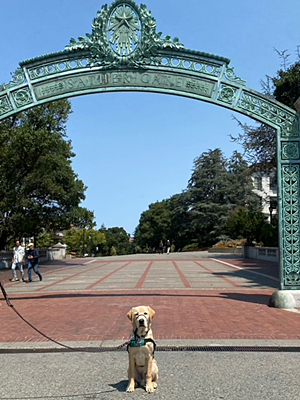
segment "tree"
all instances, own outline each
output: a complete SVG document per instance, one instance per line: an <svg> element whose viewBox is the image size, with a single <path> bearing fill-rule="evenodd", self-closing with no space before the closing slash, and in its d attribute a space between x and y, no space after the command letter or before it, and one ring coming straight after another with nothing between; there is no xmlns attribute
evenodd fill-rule
<svg viewBox="0 0 300 400"><path fill-rule="evenodd" d="M228 161L228 165L227 170L229 174L228 178L229 180L229 203L235 206L241 206L245 207L250 210L261 211L261 207L260 200L259 196L253 192L254 187L251 175L252 171L247 162L244 160L242 155L238 151L234 151L232 156Z"/></svg>
<svg viewBox="0 0 300 400"><path fill-rule="evenodd" d="M241 144L244 150L244 153L247 159L252 165L252 170L258 172L267 173L277 168L277 155L276 151L277 145L276 130L271 127L261 124L251 126L244 124L237 120L240 127L242 128L242 132L236 137L232 137L232 140ZM300 46L297 46L297 53L298 59L293 65L289 65L289 55L286 50L280 52L276 50L282 61L282 68L277 71L277 75L273 78L268 76L266 82L262 82L263 92L268 96L275 97L275 99L292 108L293 108L296 101L300 96ZM278 226L274 222L270 226L266 223L261 227L262 241L265 245L278 246ZM241 219L241 215L235 215L233 219L237 220Z"/></svg>
<svg viewBox="0 0 300 400"><path fill-rule="evenodd" d="M170 232L167 237L171 240L171 244L175 245L175 249L178 250L182 249L184 246L192 242L193 236L191 229L191 224L192 220L191 215L189 211L189 204L188 199L186 195L186 190L182 193L178 194L172 196L168 201L168 207L170 211L171 219L171 223Z"/></svg>
<svg viewBox="0 0 300 400"><path fill-rule="evenodd" d="M99 231L105 236L105 243L99 243L99 250L102 255L111 256L113 251L113 255L125 255L130 253L130 249L129 236L127 232L121 227L106 228L103 225Z"/></svg>
<svg viewBox="0 0 300 400"><path fill-rule="evenodd" d="M145 251L151 251L155 248L157 248L161 239L164 243L167 239L171 239L172 234L171 221L171 213L168 200L163 200L163 201L150 204L148 210L144 211L141 215L139 222L134 235L135 239L135 243Z"/></svg>
<svg viewBox="0 0 300 400"><path fill-rule="evenodd" d="M263 172L269 169L275 168L277 164L276 145L276 130L273 128L263 124L258 124L251 126L245 123L241 123L237 118L236 120L242 131L237 137L231 135L231 139L235 142L239 143L243 148L244 152L244 157L246 158L247 162L254 166L257 172Z"/></svg>
<svg viewBox="0 0 300 400"><path fill-rule="evenodd" d="M97 247L100 245L105 245L106 241L105 235L101 232L97 230L91 229L78 229L72 228L65 232L64 242L68 247L68 252L74 252L78 254L83 255L86 253L92 254L93 253L97 253Z"/></svg>
<svg viewBox="0 0 300 400"><path fill-rule="evenodd" d="M240 153L234 152L231 158L227 160L220 149L206 151L194 161L193 171L186 190L180 194L175 195L166 200L150 204L149 209L143 212L135 232L135 244L144 251L150 251L157 246L160 240L166 241L168 238L177 249L181 249L189 244L196 244L201 247L205 247L216 242L219 236L226 234L227 221L230 211L238 206L242 206L250 209L257 210L261 208L258 196L252 192L253 186L248 165Z"/></svg>
<svg viewBox="0 0 300 400"><path fill-rule="evenodd" d="M277 76L273 78L273 82L275 87L273 94L277 100L286 105L294 109L294 104L300 96L300 59L291 66L286 69L281 69L277 72Z"/></svg>
<svg viewBox="0 0 300 400"><path fill-rule="evenodd" d="M52 247L56 242L57 244L57 239L55 238L55 234L51 233L48 233L44 232L46 233L41 233L36 239L36 247L41 248L43 249Z"/></svg>
<svg viewBox="0 0 300 400"><path fill-rule="evenodd" d="M247 239L247 244L260 243L266 246L278 246L278 240L277 223L271 224L267 223L267 217L261 212L253 210L250 210L245 207L238 207L232 211L227 222L228 234L232 239L239 238L243 238Z"/></svg>
<svg viewBox="0 0 300 400"><path fill-rule="evenodd" d="M251 126L244 124L237 120L242 132L237 137L231 136L232 140L241 144L244 150L246 159L252 164L256 166L259 171L264 171L277 166L276 143L276 129L262 124ZM281 51L276 50L282 61L282 68L277 71L277 75L274 77L267 76L267 81L262 83L263 93L268 96L272 97L289 107L294 108L294 103L300 96L300 45L297 48L297 60L293 65L289 65L289 54L287 54L287 50Z"/></svg>
<svg viewBox="0 0 300 400"><path fill-rule="evenodd" d="M65 141L66 122L71 111L70 103L66 100L61 100L56 102L43 105L9 118L0 123L0 144L1 148L0 159L0 250L13 238L19 238L23 236L36 236L43 230L59 230L69 226L71 210L77 207L84 198L85 187L82 181L78 179L71 166L71 160L74 155L70 141Z"/></svg>
<svg viewBox="0 0 300 400"><path fill-rule="evenodd" d="M94 220L95 219L94 212L82 207L73 207L69 215L70 225L73 225L74 227L83 229L83 228L87 229L91 229L96 226L96 224Z"/></svg>
<svg viewBox="0 0 300 400"><path fill-rule="evenodd" d="M193 173L189 181L185 196L189 205L189 212L191 216L191 224L190 228L194 237L200 247L213 244L226 226L226 218L230 209L230 200L229 184L227 168L227 161L220 149L206 151L194 161Z"/></svg>

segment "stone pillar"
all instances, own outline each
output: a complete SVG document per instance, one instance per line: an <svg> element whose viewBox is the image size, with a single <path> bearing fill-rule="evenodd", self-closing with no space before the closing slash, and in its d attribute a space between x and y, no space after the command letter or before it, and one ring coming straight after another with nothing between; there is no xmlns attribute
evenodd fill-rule
<svg viewBox="0 0 300 400"><path fill-rule="evenodd" d="M66 257L66 251L67 245L63 244L62 244L59 242L50 249L48 251L49 260L58 260L65 259Z"/></svg>

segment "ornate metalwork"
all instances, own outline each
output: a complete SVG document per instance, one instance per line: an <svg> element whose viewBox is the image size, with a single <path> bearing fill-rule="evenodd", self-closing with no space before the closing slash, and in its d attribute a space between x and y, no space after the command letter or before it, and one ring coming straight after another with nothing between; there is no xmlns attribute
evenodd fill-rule
<svg viewBox="0 0 300 400"><path fill-rule="evenodd" d="M229 66L226 68L225 75L225 76L229 82L233 82L234 83L242 86L246 86L246 81L236 76L235 73L234 68Z"/></svg>
<svg viewBox="0 0 300 400"><path fill-rule="evenodd" d="M135 50L140 39L141 23L138 15L136 11L129 5L123 3L118 6L114 10L111 14L108 23L107 30L109 42L113 50L120 56L127 56Z"/></svg>
<svg viewBox="0 0 300 400"><path fill-rule="evenodd" d="M295 160L299 159L299 150L300 152L299 146L299 142L291 142L285 143L287 142L282 142L282 159L285 160Z"/></svg>
<svg viewBox="0 0 300 400"><path fill-rule="evenodd" d="M70 41L69 45L63 51L39 57L22 62L10 82L0 88L0 120L39 104L71 96L112 91L133 90L174 94L217 104L248 116L277 129L278 158L279 214L281 259L280 264L282 278L281 285L282 289L300 288L300 271L299 260L300 244L299 240L300 156L300 139L299 116L297 112L274 100L246 87L246 82L235 74L234 68L229 66L230 60L226 58L185 48L177 38L163 37L161 33L156 32L156 22L144 4L138 7L133 0L115 0L110 7L104 5L93 21L91 33Z"/></svg>
<svg viewBox="0 0 300 400"><path fill-rule="evenodd" d="M3 115L13 110L13 108L9 100L7 95L5 95L0 97L0 115Z"/></svg>
<svg viewBox="0 0 300 400"><path fill-rule="evenodd" d="M300 247L299 249L300 240L299 201L299 184L300 180L299 169L299 165L288 166L284 166L282 171L283 175L282 179L283 183L283 220L284 222L283 237L284 266L283 271L284 286L288 287L298 287L300 284Z"/></svg>
<svg viewBox="0 0 300 400"><path fill-rule="evenodd" d="M299 137L299 131L294 129L295 119L295 112L291 110L277 102L267 98L263 95L251 93L245 90L244 90L239 100L237 108L246 111L255 118L256 117L267 124L271 123L271 126L279 126L283 131L282 137L289 138L295 137Z"/></svg>
<svg viewBox="0 0 300 400"><path fill-rule="evenodd" d="M13 94L14 100L17 107L21 108L27 105L32 103L32 98L31 93L28 88L24 88L13 92Z"/></svg>
<svg viewBox="0 0 300 400"><path fill-rule="evenodd" d="M14 73L12 77L12 80L7 84L3 86L5 87L3 88L8 89L18 86L23 83L26 82L26 78L24 72L21 68L18 68Z"/></svg>
<svg viewBox="0 0 300 400"><path fill-rule="evenodd" d="M38 65L34 67L28 68L28 73L31 80L39 79L53 75L61 74L59 73L63 72L74 71L80 69L85 69L89 62L87 57L83 57L79 58L74 58L60 60L56 62L44 63L43 66Z"/></svg>
<svg viewBox="0 0 300 400"><path fill-rule="evenodd" d="M229 104L232 104L234 97L236 93L236 89L234 88L222 85L220 92L218 96L218 100Z"/></svg>
<svg viewBox="0 0 300 400"><path fill-rule="evenodd" d="M77 40L71 39L70 44L64 49L73 51L80 49L89 50L91 59L89 66L117 67L129 65L139 67L145 64L149 64L151 60L158 64L160 61L157 54L158 50L167 48L176 49L182 49L184 46L180 43L178 38L171 39L169 35L162 39L161 34L156 32L156 22L144 4L139 8L133 0L117 0L108 8L106 4L98 14L93 23L92 28L92 34L86 34L86 37L81 37Z"/></svg>

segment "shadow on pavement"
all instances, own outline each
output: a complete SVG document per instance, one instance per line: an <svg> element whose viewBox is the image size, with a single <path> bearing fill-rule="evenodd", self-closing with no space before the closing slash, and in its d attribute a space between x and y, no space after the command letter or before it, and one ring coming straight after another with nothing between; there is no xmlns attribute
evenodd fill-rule
<svg viewBox="0 0 300 400"><path fill-rule="evenodd" d="M120 392L126 392L126 389L128 384L128 380L123 380L119 382L114 384L109 384L109 386L113 387L115 389Z"/></svg>
<svg viewBox="0 0 300 400"><path fill-rule="evenodd" d="M226 299L234 300L244 302L253 303L257 304L268 305L270 297L270 295L265 294L235 293L220 293L220 297L221 296Z"/></svg>
<svg viewBox="0 0 300 400"><path fill-rule="evenodd" d="M212 275L220 277L226 277L231 280L240 279L246 279L248 283L247 284L247 288L256 288L254 287L260 288L263 286L265 286L276 289L279 287L279 280L277 271L271 271L268 275L268 272L261 268L251 268L247 269L247 268L240 270L235 270L228 272L212 273ZM242 285L238 285L242 287Z"/></svg>
<svg viewBox="0 0 300 400"><path fill-rule="evenodd" d="M9 298L13 302L16 300L22 300L53 299L92 298L120 298L125 297L152 298L156 297L177 298L222 298L230 300L234 300L251 303L262 304L268 305L270 294L252 293L225 292L225 293L221 291L215 294L211 294L205 293L206 294L176 293L106 293L107 294L100 293L94 294L90 293L78 294L69 294L65 293L57 294L48 294L33 296L16 296Z"/></svg>

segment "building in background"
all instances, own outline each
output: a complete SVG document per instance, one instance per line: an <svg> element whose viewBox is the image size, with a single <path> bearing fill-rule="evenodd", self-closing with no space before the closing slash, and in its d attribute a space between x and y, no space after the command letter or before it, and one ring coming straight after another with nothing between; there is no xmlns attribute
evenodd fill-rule
<svg viewBox="0 0 300 400"><path fill-rule="evenodd" d="M273 215L277 214L277 176L276 169L272 169L264 173L260 171L252 173L252 177L254 188L254 192L261 198L262 212L267 215L271 224Z"/></svg>

